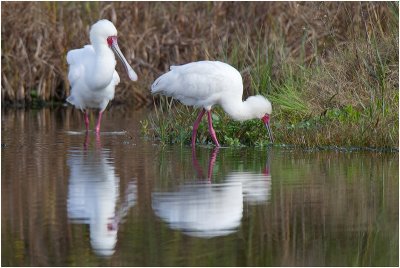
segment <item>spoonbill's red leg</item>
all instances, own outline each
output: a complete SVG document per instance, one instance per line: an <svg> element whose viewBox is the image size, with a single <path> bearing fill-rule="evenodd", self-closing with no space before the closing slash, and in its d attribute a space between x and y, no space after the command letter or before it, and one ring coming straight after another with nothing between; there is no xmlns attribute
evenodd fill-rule
<svg viewBox="0 0 400 268"><path fill-rule="evenodd" d="M196 142L196 137L198 128L202 118L205 115L203 114L207 111L204 109L202 109L199 114L197 118L194 123L193 127L192 136L192 147L194 147Z"/></svg>
<svg viewBox="0 0 400 268"><path fill-rule="evenodd" d="M211 135L212 139L218 148L219 146L220 148L220 145L217 139L215 131L212 125L212 120L211 111L208 111L207 113L208 117L209 129L209 131Z"/></svg>
<svg viewBox="0 0 400 268"><path fill-rule="evenodd" d="M99 133L100 132L100 128L102 115L103 112L99 112L98 121L96 127L96 133Z"/></svg>

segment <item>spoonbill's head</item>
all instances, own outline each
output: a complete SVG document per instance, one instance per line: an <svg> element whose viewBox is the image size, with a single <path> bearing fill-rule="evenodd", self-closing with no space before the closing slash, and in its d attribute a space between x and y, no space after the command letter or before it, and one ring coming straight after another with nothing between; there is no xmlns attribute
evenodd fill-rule
<svg viewBox="0 0 400 268"><path fill-rule="evenodd" d="M93 45L100 44L107 44L108 42L108 38L111 37L117 37L117 30L113 24L113 23L108 20L104 19L98 21L94 24L91 26L90 35L90 40Z"/></svg>
<svg viewBox="0 0 400 268"><path fill-rule="evenodd" d="M272 106L269 100L264 97L260 95L255 95L257 96L252 96L248 98L246 102L248 102L251 108L255 114L255 117L260 118L264 123L267 129L270 140L273 144L274 140L272 134L272 132L270 126L270 117L272 113Z"/></svg>
<svg viewBox="0 0 400 268"><path fill-rule="evenodd" d="M108 20L104 19L99 21L92 25L90 32L90 40L94 47L98 45L108 45L114 52L122 62L128 74L129 78L133 81L137 81L137 76L133 69L128 63L123 54L119 48L117 40L117 30L113 24L113 23Z"/></svg>

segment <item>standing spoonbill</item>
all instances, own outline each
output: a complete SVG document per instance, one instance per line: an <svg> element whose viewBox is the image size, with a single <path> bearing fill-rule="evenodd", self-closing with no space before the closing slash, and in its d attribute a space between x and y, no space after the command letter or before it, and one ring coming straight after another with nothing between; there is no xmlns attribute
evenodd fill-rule
<svg viewBox="0 0 400 268"><path fill-rule="evenodd" d="M120 82L120 78L115 69L116 63L115 57L113 51L115 52L122 62L128 74L129 78L133 81L137 81L137 75L128 63L118 46L117 39L117 31L114 25L108 20L100 20L91 26L90 35L90 39L91 45L86 45L82 48L69 51L67 54L67 61L69 65L69 69L68 78L71 85L71 94L67 99L67 101L84 112L86 129L87 132L89 128L88 108L100 109L95 132L99 133L102 114L109 102L114 98L115 86Z"/></svg>
<svg viewBox="0 0 400 268"><path fill-rule="evenodd" d="M197 130L203 116L207 111L209 132L216 146L220 148L212 123L211 109L213 105L219 104L223 109L227 113L235 120L242 121L257 118L262 119L267 129L271 142L273 142L273 138L270 126L270 115L272 111L271 103L264 97L260 95L251 96L246 100L242 102L243 88L243 84L241 74L233 67L225 63L217 61L199 61L177 66L171 66L170 71L162 75L152 84L151 89L152 94L160 94L177 99L187 106L203 107L194 123L192 135L192 147L196 146L195 145Z"/></svg>

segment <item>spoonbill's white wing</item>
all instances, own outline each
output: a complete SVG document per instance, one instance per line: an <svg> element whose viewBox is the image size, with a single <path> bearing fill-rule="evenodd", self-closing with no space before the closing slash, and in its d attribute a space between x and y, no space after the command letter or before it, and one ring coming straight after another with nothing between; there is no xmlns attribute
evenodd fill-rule
<svg viewBox="0 0 400 268"><path fill-rule="evenodd" d="M241 96L243 90L242 86L240 73L232 67L222 62L208 61L201 61L178 66L171 66L170 71L159 77L153 84L151 90L153 94L160 94L172 97L179 100L186 105L201 106L210 109L213 104L219 103L222 97L227 94L238 94ZM232 81L236 81L240 79L239 87L232 86Z"/></svg>
<svg viewBox="0 0 400 268"><path fill-rule="evenodd" d="M71 50L67 54L67 60L69 67L68 77L71 87L71 94L66 100L73 105L82 110L86 108L84 97L86 91L86 95L89 90L86 85L85 80L85 75L87 72L86 68L90 67L91 58L95 58L95 52L92 45L87 45L80 49Z"/></svg>
<svg viewBox="0 0 400 268"><path fill-rule="evenodd" d="M117 72L118 71L114 71L113 76L114 85L116 86L117 85L120 83L120 78Z"/></svg>
<svg viewBox="0 0 400 268"><path fill-rule="evenodd" d="M95 57L95 53L94 49L92 45L87 45L80 49L78 49L72 50L67 53L67 61L69 65L69 69L68 78L72 87L81 79L84 79L85 75L85 69L88 66L91 59Z"/></svg>

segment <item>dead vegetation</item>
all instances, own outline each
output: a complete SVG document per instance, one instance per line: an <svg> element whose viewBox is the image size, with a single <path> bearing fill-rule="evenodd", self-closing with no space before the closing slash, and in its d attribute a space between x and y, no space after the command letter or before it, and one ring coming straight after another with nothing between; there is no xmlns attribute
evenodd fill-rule
<svg viewBox="0 0 400 268"><path fill-rule="evenodd" d="M347 45L349 41L365 38L369 31L374 31L381 36L385 36L391 23L391 6L384 2L237 2L60 2L2 2L2 83L2 103L28 103L34 100L47 101L63 101L69 93L66 62L65 57L68 50L81 47L89 42L88 34L90 25L101 18L107 18L115 24L119 32L121 48L140 77L138 83L131 83L123 73L121 66L117 65L117 69L122 73L122 82L117 88L115 102L133 103L137 105L152 103L148 88L156 76L168 69L169 65L204 59L216 59L225 60L237 66L243 73L247 91L250 86L250 74L254 64L254 53L262 46L273 47L274 66L273 79L281 79L284 75L279 67L283 61L297 63L301 61L307 65L327 61L337 52L337 48ZM330 82L328 78L320 78L324 81Z"/></svg>

